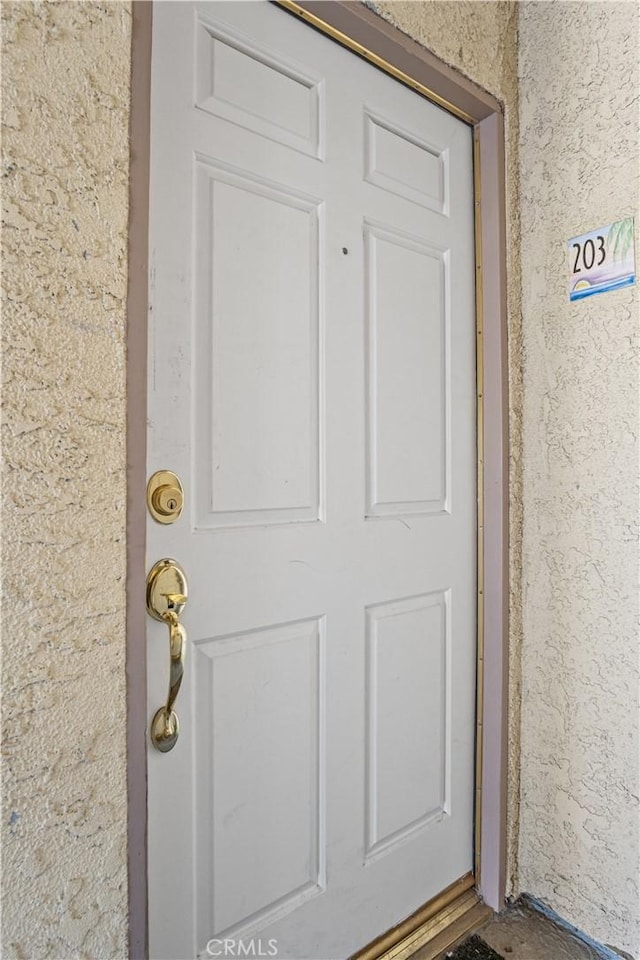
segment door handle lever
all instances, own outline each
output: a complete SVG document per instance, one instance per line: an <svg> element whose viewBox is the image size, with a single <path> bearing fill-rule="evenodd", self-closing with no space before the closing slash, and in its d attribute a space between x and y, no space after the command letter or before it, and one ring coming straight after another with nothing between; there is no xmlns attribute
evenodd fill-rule
<svg viewBox="0 0 640 960"><path fill-rule="evenodd" d="M173 708L183 679L186 642L186 631L179 619L188 599L187 581L185 572L177 562L170 558L165 558L154 565L147 577L147 611L154 619L167 623L169 630L169 642L170 660L169 685L166 703L155 714L151 723L151 739L154 746L161 752L168 752L174 747L179 735L179 719Z"/></svg>

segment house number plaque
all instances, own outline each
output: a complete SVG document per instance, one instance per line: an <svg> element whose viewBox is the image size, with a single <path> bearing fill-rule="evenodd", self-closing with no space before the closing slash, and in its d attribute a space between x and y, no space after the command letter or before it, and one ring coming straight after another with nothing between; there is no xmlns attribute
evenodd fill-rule
<svg viewBox="0 0 640 960"><path fill-rule="evenodd" d="M569 299L573 301L635 284L634 227L634 219L630 217L570 239L568 243L569 263Z"/></svg>

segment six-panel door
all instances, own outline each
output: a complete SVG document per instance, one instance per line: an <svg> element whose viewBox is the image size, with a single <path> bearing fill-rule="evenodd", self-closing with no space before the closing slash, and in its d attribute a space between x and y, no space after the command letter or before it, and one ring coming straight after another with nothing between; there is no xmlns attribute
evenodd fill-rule
<svg viewBox="0 0 640 960"><path fill-rule="evenodd" d="M154 7L150 247L149 470L173 469L185 483L186 511L174 526L148 525L148 563L173 555L187 571L191 597L182 618L189 634L186 677L177 704L182 733L172 753L149 752L149 876L151 957L219 955L223 939L275 942L282 958L345 958L472 868L475 671L475 394L472 166L469 128L269 3L159 3ZM168 663L166 627L148 623L149 717L165 697Z"/></svg>

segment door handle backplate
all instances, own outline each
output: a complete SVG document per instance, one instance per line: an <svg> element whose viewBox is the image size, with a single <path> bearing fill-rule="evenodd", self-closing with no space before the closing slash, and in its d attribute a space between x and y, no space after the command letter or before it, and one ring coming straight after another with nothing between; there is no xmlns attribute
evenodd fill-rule
<svg viewBox="0 0 640 960"><path fill-rule="evenodd" d="M166 704L157 711L151 723L151 739L154 746L161 752L168 752L174 747L179 735L179 719L173 708L183 678L186 641L186 630L179 620L188 599L188 588L186 574L178 562L170 558L166 558L157 562L150 571L147 578L146 602L148 614L155 619L167 623L169 630L170 664L169 686Z"/></svg>

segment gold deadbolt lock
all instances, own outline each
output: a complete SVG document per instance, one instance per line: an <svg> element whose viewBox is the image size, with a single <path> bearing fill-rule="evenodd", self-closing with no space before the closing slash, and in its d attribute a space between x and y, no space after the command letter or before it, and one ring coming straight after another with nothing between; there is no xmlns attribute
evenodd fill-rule
<svg viewBox="0 0 640 960"><path fill-rule="evenodd" d="M163 524L169 524L175 522L181 515L184 504L184 493L182 485L176 474L171 471L158 471L150 478L147 488L147 503L149 511L156 521Z"/></svg>

